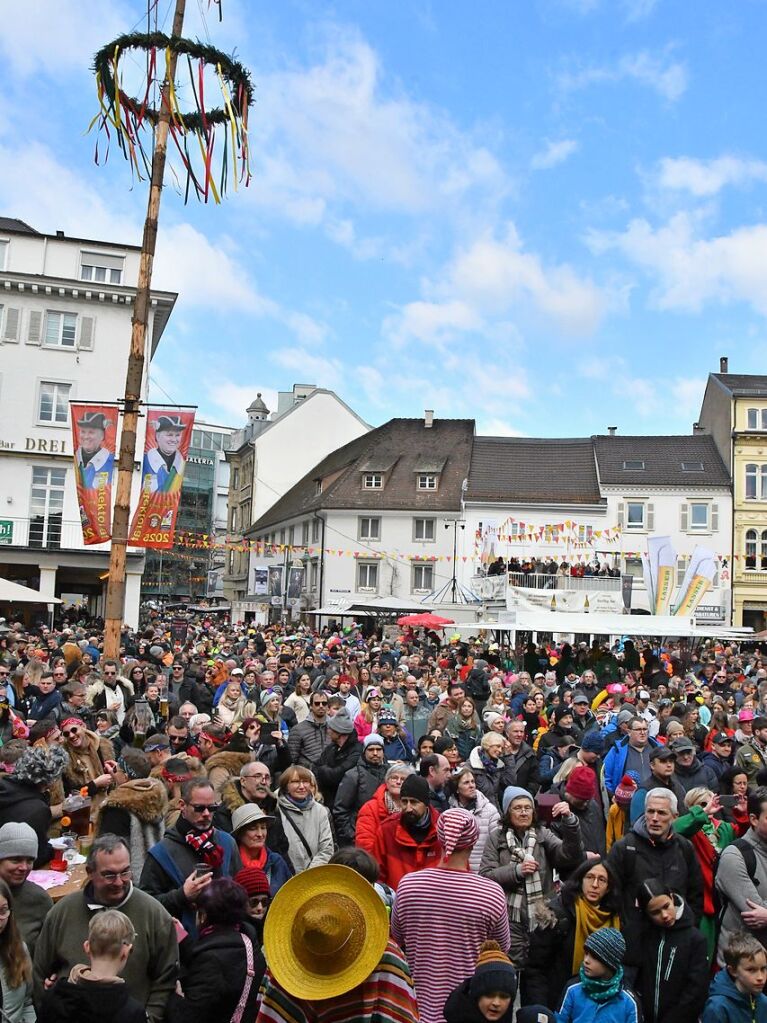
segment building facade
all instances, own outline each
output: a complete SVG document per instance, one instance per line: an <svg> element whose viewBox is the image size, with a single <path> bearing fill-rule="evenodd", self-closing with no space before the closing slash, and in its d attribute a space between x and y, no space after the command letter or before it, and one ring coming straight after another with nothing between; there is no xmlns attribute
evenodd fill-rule
<svg viewBox="0 0 767 1023"><path fill-rule="evenodd" d="M92 615L102 614L110 544L84 546L75 486L69 402L75 400L114 402L124 391L139 254L139 247L41 233L18 220L0 218L0 507L0 574L66 603L84 607ZM161 338L177 296L167 292L152 292L147 341L147 368ZM131 627L138 624L140 581L144 566L144 551L128 548L125 620ZM134 507L141 483L138 462L132 483ZM144 418L139 425L138 450L143 449ZM146 399L146 377L141 395Z"/></svg>

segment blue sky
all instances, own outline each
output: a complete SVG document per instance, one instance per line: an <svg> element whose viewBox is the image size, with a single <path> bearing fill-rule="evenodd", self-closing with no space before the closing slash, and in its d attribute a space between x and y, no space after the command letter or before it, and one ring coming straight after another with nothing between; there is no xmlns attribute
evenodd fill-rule
<svg viewBox="0 0 767 1023"><path fill-rule="evenodd" d="M253 183L216 206L185 205L170 186L164 195L155 282L181 294L153 367L156 398L199 404L201 416L236 427L257 390L267 398L299 381L329 386L373 425L396 415L474 416L482 433L552 436L590 434L616 424L622 433L688 432L699 408L707 373L727 354L732 372L764 372L767 364L767 157L763 127L765 1L752 0L527 0L467 3L448 0L314 2L223 0L224 19L189 0L186 35L202 36L239 57L252 71L257 101L250 114ZM99 45L146 20L146 4L132 0L24 0L0 34L0 212L21 217L38 229L138 243L147 193L114 151L106 167L93 164L94 139L83 132L97 108L89 60ZM173 4L159 0L160 22Z"/></svg>

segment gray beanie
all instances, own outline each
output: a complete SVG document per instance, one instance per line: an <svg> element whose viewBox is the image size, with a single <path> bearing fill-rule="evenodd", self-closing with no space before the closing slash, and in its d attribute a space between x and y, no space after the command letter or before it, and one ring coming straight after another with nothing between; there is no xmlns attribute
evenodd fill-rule
<svg viewBox="0 0 767 1023"><path fill-rule="evenodd" d="M32 747L27 749L16 762L13 774L13 778L36 785L47 785L59 778L69 761L69 757L66 751L60 746L53 746L48 748L40 747Z"/></svg>
<svg viewBox="0 0 767 1023"><path fill-rule="evenodd" d="M31 826L22 822L9 822L0 827L0 860L16 857L23 857L35 860L38 854L38 838Z"/></svg>
<svg viewBox="0 0 767 1023"><path fill-rule="evenodd" d="M509 785L505 789L502 796L502 809L504 816L513 801L520 798L525 798L534 806L534 799L530 792L521 787Z"/></svg>
<svg viewBox="0 0 767 1023"><path fill-rule="evenodd" d="M339 710L336 715L327 718L327 729L340 735L350 735L355 729L350 717L345 710Z"/></svg>

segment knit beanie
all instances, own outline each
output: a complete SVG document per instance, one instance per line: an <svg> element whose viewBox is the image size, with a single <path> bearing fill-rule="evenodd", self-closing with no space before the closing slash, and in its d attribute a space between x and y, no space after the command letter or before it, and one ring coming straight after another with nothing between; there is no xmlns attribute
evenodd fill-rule
<svg viewBox="0 0 767 1023"><path fill-rule="evenodd" d="M407 797L417 799L428 806L430 799L430 790L426 778L416 774L412 774L407 777L403 783L400 793L400 799Z"/></svg>
<svg viewBox="0 0 767 1023"><path fill-rule="evenodd" d="M510 995L513 1001L516 994L517 986L517 979L516 972L509 959L504 953L497 942L490 940L484 942L481 946L475 972L470 981L469 992L472 998L477 998L495 992L502 992Z"/></svg>
<svg viewBox="0 0 767 1023"><path fill-rule="evenodd" d="M615 800L617 804L624 807L630 805L632 799L637 790L638 786L636 782L630 775L626 774L621 779L614 793Z"/></svg>
<svg viewBox="0 0 767 1023"><path fill-rule="evenodd" d="M502 714L491 711L483 715L484 720L487 730L492 730L495 723L500 720L504 719Z"/></svg>
<svg viewBox="0 0 767 1023"><path fill-rule="evenodd" d="M339 735L351 735L355 729L352 721L348 714L345 710L340 710L333 716L327 718L327 729Z"/></svg>
<svg viewBox="0 0 767 1023"><path fill-rule="evenodd" d="M586 733L581 740L581 749L584 751L597 753L601 755L604 750L604 741L598 730L594 729Z"/></svg>
<svg viewBox="0 0 767 1023"><path fill-rule="evenodd" d="M36 834L29 824L21 822L9 822L0 827L0 860L16 857L23 857L35 860L38 854L38 839Z"/></svg>
<svg viewBox="0 0 767 1023"><path fill-rule="evenodd" d="M573 769L568 778L565 785L565 792L569 794L574 798L578 800L590 800L594 798L596 794L596 779L594 773L589 767L583 766L578 766Z"/></svg>
<svg viewBox="0 0 767 1023"><path fill-rule="evenodd" d="M59 777L69 762L69 757L66 751L60 746L50 747L29 747L16 762L13 775L16 779L36 785L49 785Z"/></svg>
<svg viewBox="0 0 767 1023"><path fill-rule="evenodd" d="M516 786L507 786L503 793L502 800L502 810L505 815L511 803L518 798L525 798L534 804L533 796L524 788Z"/></svg>
<svg viewBox="0 0 767 1023"><path fill-rule="evenodd" d="M273 691L267 689L262 692L260 699L260 707L263 709L277 694Z"/></svg>
<svg viewBox="0 0 767 1023"><path fill-rule="evenodd" d="M244 889L248 896L260 894L270 894L269 881L265 873L262 869L255 867L249 867L241 870L234 876L233 880Z"/></svg>
<svg viewBox="0 0 767 1023"><path fill-rule="evenodd" d="M384 739L377 733L373 732L366 736L363 741L363 748L366 749L374 745L384 747Z"/></svg>
<svg viewBox="0 0 767 1023"><path fill-rule="evenodd" d="M541 1005L528 1005L518 1009L515 1018L517 1023L556 1023L557 1018L555 1013L550 1010L547 1006Z"/></svg>
<svg viewBox="0 0 767 1023"><path fill-rule="evenodd" d="M584 948L597 957L603 963L615 973L622 966L626 951L626 944L623 936L616 928L605 927L592 932L585 941Z"/></svg>
<svg viewBox="0 0 767 1023"><path fill-rule="evenodd" d="M565 716L572 716L573 712L571 707L565 704L563 704L556 707L553 713L554 720L558 725Z"/></svg>

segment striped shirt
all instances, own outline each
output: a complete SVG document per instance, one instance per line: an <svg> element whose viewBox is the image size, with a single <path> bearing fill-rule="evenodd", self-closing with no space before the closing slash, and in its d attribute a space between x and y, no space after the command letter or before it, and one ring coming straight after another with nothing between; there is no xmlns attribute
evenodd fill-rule
<svg viewBox="0 0 767 1023"><path fill-rule="evenodd" d="M261 1000L257 1023L418 1023L418 1011L410 971L401 951L393 941L389 940L381 960L367 980L343 995L319 1001L305 1000L286 994L268 969L263 979L260 991Z"/></svg>
<svg viewBox="0 0 767 1023"><path fill-rule="evenodd" d="M485 940L496 940L505 952L511 945L506 898L502 889L495 881L471 873L437 867L424 869L407 875L398 886L392 920L392 935L404 951L412 972L420 1014L421 1023L444 1023L443 1009L448 996L455 987L474 974L481 945Z"/></svg>

